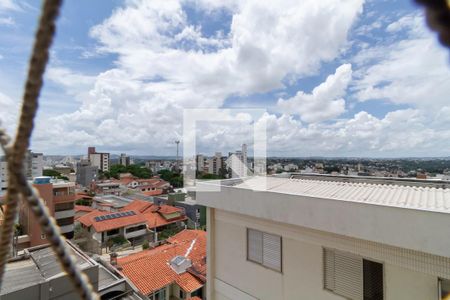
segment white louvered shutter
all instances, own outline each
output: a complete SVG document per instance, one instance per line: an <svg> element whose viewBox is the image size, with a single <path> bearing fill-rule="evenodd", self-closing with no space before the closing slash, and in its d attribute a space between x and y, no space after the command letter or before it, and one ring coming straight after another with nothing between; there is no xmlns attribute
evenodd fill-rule
<svg viewBox="0 0 450 300"><path fill-rule="evenodd" d="M324 269L325 273L324 279L325 283L325 288L331 290L335 293L353 300L363 300L363 263L362 258L344 252L329 250L325 250L325 257L324 261L325 265Z"/></svg>
<svg viewBox="0 0 450 300"><path fill-rule="evenodd" d="M266 233L263 233L263 265L270 268L281 272L281 260L282 262L281 255L281 237L279 236Z"/></svg>
<svg viewBox="0 0 450 300"><path fill-rule="evenodd" d="M335 287L335 270L334 266L335 264L334 251L326 249L324 249L324 285L325 289L327 289L331 291L334 291Z"/></svg>
<svg viewBox="0 0 450 300"><path fill-rule="evenodd" d="M251 229L247 229L247 241L248 243L247 248L248 254L247 252L248 258L249 260L262 264L263 262L263 233L259 231Z"/></svg>

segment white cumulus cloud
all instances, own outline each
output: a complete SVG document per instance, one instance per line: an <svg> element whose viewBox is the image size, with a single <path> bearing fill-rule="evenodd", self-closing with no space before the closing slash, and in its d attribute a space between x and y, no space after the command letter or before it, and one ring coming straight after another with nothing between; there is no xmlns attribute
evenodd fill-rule
<svg viewBox="0 0 450 300"><path fill-rule="evenodd" d="M346 90L351 80L352 70L350 64L344 64L337 68L335 74L328 76L326 81L314 88L311 94L304 93L303 91L298 91L296 95L288 99L279 99L277 105L280 110L286 114L296 114L300 115L301 119L306 122L318 122L337 117L345 111L345 101L342 97L346 94Z"/></svg>

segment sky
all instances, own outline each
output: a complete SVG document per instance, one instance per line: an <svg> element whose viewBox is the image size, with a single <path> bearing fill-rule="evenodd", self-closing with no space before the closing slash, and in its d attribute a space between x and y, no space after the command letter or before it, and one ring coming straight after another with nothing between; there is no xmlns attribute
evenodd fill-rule
<svg viewBox="0 0 450 300"><path fill-rule="evenodd" d="M426 27L422 10L410 1L338 0L223 1L208 0L95 1L65 1L57 26L57 33L46 72L31 148L45 154L85 154L87 146L96 146L98 150L135 155L175 155L175 140L183 140L189 130L183 130L183 121L194 109L218 109L221 113L208 115L209 121L199 122L195 132L197 152L207 154L237 150L243 142L252 149L255 127L265 131L268 156L393 157L430 156L450 156L450 52L439 44L435 34ZM41 3L37 1L13 0L0 0L0 121L10 134L14 134L33 37ZM261 112L257 116L247 114L248 108Z"/></svg>

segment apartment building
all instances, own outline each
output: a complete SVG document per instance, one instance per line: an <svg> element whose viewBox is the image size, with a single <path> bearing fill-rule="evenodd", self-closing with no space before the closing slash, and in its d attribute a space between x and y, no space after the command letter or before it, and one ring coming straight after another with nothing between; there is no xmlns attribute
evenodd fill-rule
<svg viewBox="0 0 450 300"><path fill-rule="evenodd" d="M244 177L248 176L249 171L248 169L248 165L247 152L248 152L246 144L242 144L242 149L237 151L234 153L230 153L227 162L227 167L230 168L231 178L237 178Z"/></svg>
<svg viewBox="0 0 450 300"><path fill-rule="evenodd" d="M74 232L74 220L75 212L74 208L76 199L75 184L74 182L68 182L59 180L52 183L53 198L54 210L55 211L54 216L62 234L68 239L73 238Z"/></svg>
<svg viewBox="0 0 450 300"><path fill-rule="evenodd" d="M43 170L44 164L43 153L35 153L30 150L29 149L26 153L25 162L24 164L25 170L26 175L28 179L32 179L43 175Z"/></svg>
<svg viewBox="0 0 450 300"><path fill-rule="evenodd" d="M88 159L91 165L92 166L96 166L100 171L105 172L109 171L110 165L110 154L105 152L97 152L95 148L96 147L89 147L88 150Z"/></svg>
<svg viewBox="0 0 450 300"><path fill-rule="evenodd" d="M199 172L203 172L205 171L205 167L206 163L205 158L203 155L199 154L197 155L196 156L196 170Z"/></svg>
<svg viewBox="0 0 450 300"><path fill-rule="evenodd" d="M67 182L62 180L55 180L49 177L43 176L34 178L33 185L39 192L49 210L50 214L55 218L62 234L68 239L73 238L74 232L74 220L75 212L74 208L75 196L75 184L71 182ZM27 203L21 201L19 208L19 217L18 222L20 226L20 236L15 243L18 250L30 247L41 245L48 243L47 238L40 225Z"/></svg>
<svg viewBox="0 0 450 300"><path fill-rule="evenodd" d="M76 183L77 183L84 187L90 187L93 181L97 179L99 167L91 165L89 161L87 160L82 160L76 164Z"/></svg>
<svg viewBox="0 0 450 300"><path fill-rule="evenodd" d="M199 183L203 189L220 186L220 192L197 192L197 202L208 207L208 277L207 298L218 300L238 299L243 300L300 299L331 300L336 299L371 300L415 300L450 299L450 241L444 233L450 226L450 182L435 183L422 180L398 180L324 176L308 176L296 175L289 177L254 177L249 179Z"/></svg>
<svg viewBox="0 0 450 300"><path fill-rule="evenodd" d="M208 173L211 174L220 175L221 169L222 171L224 170L224 166L221 152L216 152L215 155L207 160L208 166Z"/></svg>
<svg viewBox="0 0 450 300"><path fill-rule="evenodd" d="M8 177L9 179L8 172L8 165L6 161L1 161L0 159L0 193L1 195L2 191L6 191L8 186Z"/></svg>
<svg viewBox="0 0 450 300"><path fill-rule="evenodd" d="M127 153L121 153L120 157L119 158L119 164L125 166L129 166L131 164L130 157L125 154Z"/></svg>

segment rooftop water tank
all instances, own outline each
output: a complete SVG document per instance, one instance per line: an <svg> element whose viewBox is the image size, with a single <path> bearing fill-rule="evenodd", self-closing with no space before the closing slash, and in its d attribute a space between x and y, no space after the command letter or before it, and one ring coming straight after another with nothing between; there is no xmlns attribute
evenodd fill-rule
<svg viewBox="0 0 450 300"><path fill-rule="evenodd" d="M51 177L47 176L38 176L40 177L35 177L33 181L33 184L47 184L51 183Z"/></svg>

